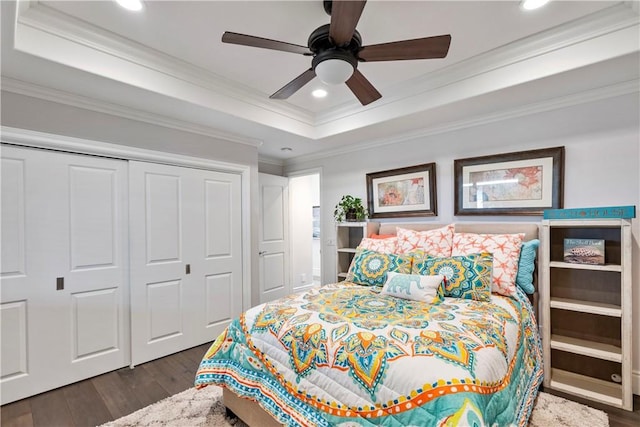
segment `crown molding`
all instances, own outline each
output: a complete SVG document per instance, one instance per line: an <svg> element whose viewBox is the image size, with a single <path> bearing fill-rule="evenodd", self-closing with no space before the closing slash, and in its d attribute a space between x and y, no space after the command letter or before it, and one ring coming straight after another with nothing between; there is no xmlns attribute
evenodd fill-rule
<svg viewBox="0 0 640 427"><path fill-rule="evenodd" d="M60 12L36 0L29 0L27 5L19 9L16 25L22 25L68 41L119 59L197 86L273 113L311 126L315 120L309 111L285 103L271 102L265 94L230 80L172 56L163 53ZM16 28L16 39L20 29Z"/></svg>
<svg viewBox="0 0 640 427"><path fill-rule="evenodd" d="M483 115L456 121L437 126L433 126L414 131L404 133L391 138L384 138L357 143L331 150L295 157L285 161L285 166L290 166L301 163L323 159L334 156L355 153L365 150L427 137L459 130L530 115L559 109L611 98L640 92L640 80L631 80L623 82L535 103L524 105L518 108L512 108L491 114Z"/></svg>
<svg viewBox="0 0 640 427"><path fill-rule="evenodd" d="M392 104L447 86L515 64L575 45L579 43L632 27L638 27L638 16L633 11L631 5L623 2L571 22L514 42L433 72L389 87L389 91L395 95L385 96L374 104L364 107L355 106L350 102L324 113L316 114L315 126L327 124L343 118Z"/></svg>
<svg viewBox="0 0 640 427"><path fill-rule="evenodd" d="M2 77L1 82L2 91L9 92L44 100L102 113L182 131L214 138L230 142L247 145L254 147L260 147L264 141L220 131L216 129L132 108L58 90L37 85L6 77Z"/></svg>
<svg viewBox="0 0 640 427"><path fill-rule="evenodd" d="M84 154L131 160L146 161L181 166L198 168L240 174L248 177L251 166L243 164L216 160L146 149L93 140L5 126L0 126L0 133L3 144L8 144Z"/></svg>
<svg viewBox="0 0 640 427"><path fill-rule="evenodd" d="M270 157L258 155L258 162L261 163L277 166L281 167L285 166L285 160L283 159L278 159Z"/></svg>

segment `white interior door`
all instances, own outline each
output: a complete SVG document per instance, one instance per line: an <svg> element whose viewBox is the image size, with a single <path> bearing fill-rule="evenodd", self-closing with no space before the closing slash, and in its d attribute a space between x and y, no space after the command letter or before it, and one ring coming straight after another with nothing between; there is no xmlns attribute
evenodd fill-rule
<svg viewBox="0 0 640 427"><path fill-rule="evenodd" d="M125 308L128 301L127 288L127 170L125 161L31 149L2 146L2 221L1 295L2 351L1 376L2 404L125 366L129 363L129 317Z"/></svg>
<svg viewBox="0 0 640 427"><path fill-rule="evenodd" d="M130 242L131 254L132 364L138 364L213 340L231 320L242 311L242 283L241 184L239 175L140 162L130 162L131 222Z"/></svg>
<svg viewBox="0 0 640 427"><path fill-rule="evenodd" d="M288 192L288 178L279 176L264 174L259 174L260 198L259 262L260 276L260 302L266 302L291 294L289 263L289 226L288 215L289 211Z"/></svg>

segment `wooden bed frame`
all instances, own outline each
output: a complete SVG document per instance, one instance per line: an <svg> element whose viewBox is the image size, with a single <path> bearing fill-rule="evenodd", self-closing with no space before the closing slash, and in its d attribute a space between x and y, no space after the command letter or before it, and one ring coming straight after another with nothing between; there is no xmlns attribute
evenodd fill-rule
<svg viewBox="0 0 640 427"><path fill-rule="evenodd" d="M273 427L282 426L255 401L247 398L240 397L224 387L223 392L223 401L226 409L251 427ZM539 223L520 223L516 222L510 223L489 222L481 223L462 223L455 223L455 232L479 233L488 234L506 234L525 233L524 241L539 238ZM396 227L421 231L434 229L442 227L447 224L437 223L379 223L371 222L369 231L378 234L396 234ZM534 283L536 291L530 298L537 319L538 311L537 273L538 267L534 273Z"/></svg>

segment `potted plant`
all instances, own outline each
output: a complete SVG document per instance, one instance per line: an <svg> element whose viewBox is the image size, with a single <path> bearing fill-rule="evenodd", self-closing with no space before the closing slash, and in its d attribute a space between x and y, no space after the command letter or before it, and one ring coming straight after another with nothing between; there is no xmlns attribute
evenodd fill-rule
<svg viewBox="0 0 640 427"><path fill-rule="evenodd" d="M334 217L337 222L350 221L361 221L365 220L368 214L362 203L361 199L345 194L335 207L334 213Z"/></svg>

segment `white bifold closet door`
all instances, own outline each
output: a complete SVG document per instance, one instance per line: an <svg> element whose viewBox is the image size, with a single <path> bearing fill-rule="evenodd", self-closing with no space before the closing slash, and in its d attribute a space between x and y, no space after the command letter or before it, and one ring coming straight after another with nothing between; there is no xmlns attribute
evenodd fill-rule
<svg viewBox="0 0 640 427"><path fill-rule="evenodd" d="M130 359L129 340L127 248L127 161L2 145L1 156L1 241L2 247L0 267L1 323L1 395L3 404L128 365Z"/></svg>
<svg viewBox="0 0 640 427"><path fill-rule="evenodd" d="M130 161L130 210L132 366L214 340L234 317L238 316L242 309L242 277L241 178L236 174Z"/></svg>

